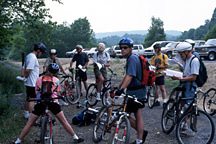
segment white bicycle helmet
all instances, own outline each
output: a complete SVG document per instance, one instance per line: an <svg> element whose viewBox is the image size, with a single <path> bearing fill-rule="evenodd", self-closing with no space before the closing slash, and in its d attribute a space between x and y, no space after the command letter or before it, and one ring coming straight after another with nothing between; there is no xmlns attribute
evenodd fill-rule
<svg viewBox="0 0 216 144"><path fill-rule="evenodd" d="M178 44L176 48L177 51L180 52L187 51L191 51L192 49L192 45L186 42L182 42Z"/></svg>
<svg viewBox="0 0 216 144"><path fill-rule="evenodd" d="M192 45L193 47L195 45L195 41L194 41L191 39L185 39L184 42L186 42Z"/></svg>
<svg viewBox="0 0 216 144"><path fill-rule="evenodd" d="M103 52L105 49L105 44L104 43L100 43L97 45L97 49L99 52Z"/></svg>
<svg viewBox="0 0 216 144"><path fill-rule="evenodd" d="M50 52L50 54L57 54L57 53L56 49L51 49Z"/></svg>
<svg viewBox="0 0 216 144"><path fill-rule="evenodd" d="M77 45L76 48L78 48L83 49L82 45Z"/></svg>

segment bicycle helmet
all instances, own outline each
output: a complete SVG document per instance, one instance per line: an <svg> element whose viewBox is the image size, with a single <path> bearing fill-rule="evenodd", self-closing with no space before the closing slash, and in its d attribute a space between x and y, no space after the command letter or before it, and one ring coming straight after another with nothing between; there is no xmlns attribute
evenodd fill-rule
<svg viewBox="0 0 216 144"><path fill-rule="evenodd" d="M97 45L97 49L99 52L103 52L105 49L105 44L104 43L100 43Z"/></svg>
<svg viewBox="0 0 216 144"><path fill-rule="evenodd" d="M193 48L195 44L195 43L196 42L191 39L187 39L183 41L186 42L192 45Z"/></svg>
<svg viewBox="0 0 216 144"><path fill-rule="evenodd" d="M159 44L155 44L153 47L154 49L157 48L161 48L161 45Z"/></svg>
<svg viewBox="0 0 216 144"><path fill-rule="evenodd" d="M38 43L34 44L35 51L36 50L40 49L42 52L42 53L46 53L46 46L42 43Z"/></svg>
<svg viewBox="0 0 216 144"><path fill-rule="evenodd" d="M83 49L82 45L77 45L76 48L78 48Z"/></svg>
<svg viewBox="0 0 216 144"><path fill-rule="evenodd" d="M54 74L58 73L59 69L59 66L55 63L50 63L48 67L48 71L53 74Z"/></svg>
<svg viewBox="0 0 216 144"><path fill-rule="evenodd" d="M192 45L186 42L182 42L178 44L176 48L177 51L180 52L187 51L191 51L192 49Z"/></svg>
<svg viewBox="0 0 216 144"><path fill-rule="evenodd" d="M119 45L125 44L131 47L133 47L133 40L129 38L125 37L126 38L121 39L119 43Z"/></svg>
<svg viewBox="0 0 216 144"><path fill-rule="evenodd" d="M56 56L57 52L56 49L51 49L50 52L50 54L55 54Z"/></svg>

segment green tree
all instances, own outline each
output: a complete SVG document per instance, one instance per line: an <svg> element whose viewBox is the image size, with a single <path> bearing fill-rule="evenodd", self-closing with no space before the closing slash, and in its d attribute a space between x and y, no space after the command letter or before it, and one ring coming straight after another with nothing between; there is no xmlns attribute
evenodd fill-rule
<svg viewBox="0 0 216 144"><path fill-rule="evenodd" d="M150 45L156 41L161 41L166 40L166 35L164 31L163 25L164 25L162 20L159 18L152 17L151 19L152 23L151 21L151 26L148 31L148 33L145 38L144 41L144 47L147 47L152 46Z"/></svg>
<svg viewBox="0 0 216 144"><path fill-rule="evenodd" d="M216 38L216 23L213 28L205 35L204 39L207 40L212 38Z"/></svg>

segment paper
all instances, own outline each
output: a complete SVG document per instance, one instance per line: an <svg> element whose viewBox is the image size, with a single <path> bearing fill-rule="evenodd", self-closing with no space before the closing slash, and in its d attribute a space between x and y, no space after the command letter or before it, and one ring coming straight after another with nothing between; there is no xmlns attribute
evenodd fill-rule
<svg viewBox="0 0 216 144"><path fill-rule="evenodd" d="M97 65L100 71L101 67L102 69L102 64L95 62Z"/></svg>
<svg viewBox="0 0 216 144"><path fill-rule="evenodd" d="M151 65L150 67L149 65L149 69L153 71L156 71L156 67Z"/></svg>
<svg viewBox="0 0 216 144"><path fill-rule="evenodd" d="M167 59L168 65L175 65L176 64L180 66L180 67L184 67L183 66L177 59Z"/></svg>
<svg viewBox="0 0 216 144"><path fill-rule="evenodd" d="M82 70L84 72L86 72L86 69L83 69L81 65L78 65L78 68Z"/></svg>
<svg viewBox="0 0 216 144"><path fill-rule="evenodd" d="M173 77L174 76L178 77L183 78L183 73L181 72L168 69L165 70L167 71L162 71L161 73L169 77Z"/></svg>
<svg viewBox="0 0 216 144"><path fill-rule="evenodd" d="M19 80L23 81L23 82L27 81L27 78L19 76L17 76L16 79Z"/></svg>

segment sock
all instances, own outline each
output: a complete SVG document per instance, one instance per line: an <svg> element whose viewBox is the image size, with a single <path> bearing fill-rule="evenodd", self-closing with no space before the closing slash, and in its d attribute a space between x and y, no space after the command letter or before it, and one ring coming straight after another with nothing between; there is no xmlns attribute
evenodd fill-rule
<svg viewBox="0 0 216 144"><path fill-rule="evenodd" d="M21 143L21 140L18 138L15 142L15 144Z"/></svg>
<svg viewBox="0 0 216 144"><path fill-rule="evenodd" d="M163 103L166 103L168 101L165 99L163 99Z"/></svg>
<svg viewBox="0 0 216 144"><path fill-rule="evenodd" d="M160 98L157 98L156 101L160 102Z"/></svg>
<svg viewBox="0 0 216 144"><path fill-rule="evenodd" d="M74 133L73 139L79 139L77 135L75 134Z"/></svg>
<svg viewBox="0 0 216 144"><path fill-rule="evenodd" d="M142 140L136 139L136 144L141 144L142 142Z"/></svg>
<svg viewBox="0 0 216 144"><path fill-rule="evenodd" d="M100 97L100 93L97 93L97 97Z"/></svg>

